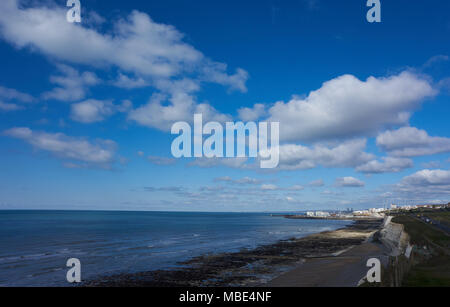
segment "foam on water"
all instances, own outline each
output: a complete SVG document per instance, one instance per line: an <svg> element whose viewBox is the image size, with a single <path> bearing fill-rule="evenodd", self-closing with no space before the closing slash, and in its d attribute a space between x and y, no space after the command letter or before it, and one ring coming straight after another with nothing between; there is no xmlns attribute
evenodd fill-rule
<svg viewBox="0 0 450 307"><path fill-rule="evenodd" d="M135 272L175 267L180 262L202 254L238 251L244 248L253 248L259 245L274 243L278 240L304 236L317 232L339 228L349 223L345 221L307 220L291 220L266 214L246 213L178 213L156 212L92 212L70 211L0 211L0 284L22 286L66 285L66 260L73 257L80 259L82 266L82 278L86 279L125 272Z"/></svg>

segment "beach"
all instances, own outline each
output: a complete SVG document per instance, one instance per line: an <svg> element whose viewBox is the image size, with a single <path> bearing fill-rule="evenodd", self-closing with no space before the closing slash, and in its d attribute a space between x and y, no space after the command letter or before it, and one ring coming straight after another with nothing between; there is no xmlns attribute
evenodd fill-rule
<svg viewBox="0 0 450 307"><path fill-rule="evenodd" d="M302 238L293 238L286 240L282 240L274 244L263 245L253 249L245 249L238 252L202 255L181 263L179 268L168 270L159 270L100 277L83 283L87 287L184 287L244 286L248 287L257 286L356 286L367 270L365 266L366 258L375 255L379 256L384 252L381 244L370 242L370 238L381 226L383 219L359 219L352 224L340 229L313 234Z"/></svg>

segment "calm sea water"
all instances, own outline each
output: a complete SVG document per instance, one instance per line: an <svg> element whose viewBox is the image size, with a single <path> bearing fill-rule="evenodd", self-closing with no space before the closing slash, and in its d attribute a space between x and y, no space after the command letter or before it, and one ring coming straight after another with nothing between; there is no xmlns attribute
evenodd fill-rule
<svg viewBox="0 0 450 307"><path fill-rule="evenodd" d="M79 258L82 266L82 276L84 280L100 276L124 272L134 272L175 267L177 262L206 253L215 253L238 250L276 242L281 239L305 236L313 233L340 228L350 223L345 221L307 220L291 220L280 217L273 217L269 214L249 213L179 213L157 212L104 212L82 211L0 211L0 286L51 286L66 285L66 261L70 258Z"/></svg>

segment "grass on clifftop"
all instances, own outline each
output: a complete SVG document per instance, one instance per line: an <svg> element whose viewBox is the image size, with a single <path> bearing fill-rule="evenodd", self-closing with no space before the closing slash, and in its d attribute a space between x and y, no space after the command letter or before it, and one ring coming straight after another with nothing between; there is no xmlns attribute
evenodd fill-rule
<svg viewBox="0 0 450 307"><path fill-rule="evenodd" d="M450 257L442 255L441 256L437 256L430 259L424 263L414 266L408 274L403 282L402 286L411 287L437 287L450 286Z"/></svg>
<svg viewBox="0 0 450 307"><path fill-rule="evenodd" d="M395 223L404 224L405 230L409 235L411 239L412 244L424 246L422 245L434 244L436 244L446 249L450 248L450 237L440 230L437 229L432 226L425 223L412 216L406 215L395 216L392 221ZM436 216L433 217L436 218Z"/></svg>
<svg viewBox="0 0 450 307"><path fill-rule="evenodd" d="M431 258L422 260L422 262L413 266L403 281L403 286L421 287L425 286L450 286L450 236L428 224L423 222L411 215L399 215L394 218L392 222L403 224L406 232L410 235L412 244L421 247L428 246L428 250L432 251ZM443 215L436 213L432 218L437 220L446 221L450 216L448 212L441 212Z"/></svg>

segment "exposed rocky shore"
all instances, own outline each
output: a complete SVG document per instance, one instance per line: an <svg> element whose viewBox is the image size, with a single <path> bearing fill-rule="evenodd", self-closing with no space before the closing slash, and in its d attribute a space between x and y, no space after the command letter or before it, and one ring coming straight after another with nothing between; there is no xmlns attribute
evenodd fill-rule
<svg viewBox="0 0 450 307"><path fill-rule="evenodd" d="M95 280L84 282L81 286L92 287L173 287L196 286L263 286L275 277L301 263L305 259L332 255L362 243L381 226L383 220L367 219L359 219L352 224L344 228L312 235L302 238L296 238L280 241L274 244L261 246L251 250L243 250L239 252L205 255L180 263L180 268L169 270L159 270L129 274L122 274L101 277Z"/></svg>

